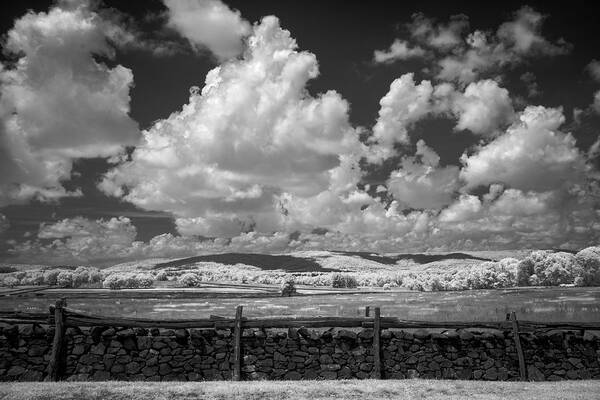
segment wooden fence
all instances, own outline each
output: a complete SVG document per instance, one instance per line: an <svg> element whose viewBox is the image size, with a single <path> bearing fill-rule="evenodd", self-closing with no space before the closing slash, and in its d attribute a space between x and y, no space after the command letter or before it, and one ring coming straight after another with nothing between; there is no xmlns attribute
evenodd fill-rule
<svg viewBox="0 0 600 400"><path fill-rule="evenodd" d="M241 380L241 340L243 329L250 328L318 328L329 327L352 328L373 328L374 377L381 379L381 329L454 329L477 328L512 331L517 353L521 380L527 380L527 370L519 334L523 332L558 330L600 330L600 322L550 322L518 321L515 312L507 314L506 320L485 322L463 321L439 322L406 320L394 317L381 317L380 308L366 306L365 317L289 317L249 318L243 317L243 306L237 306L235 318L213 317L202 319L177 319L159 320L143 318L127 318L100 316L66 307L66 299L60 299L54 306L50 306L50 315L44 313L0 312L0 322L19 324L29 324L33 323L53 325L55 327L51 357L49 364L48 376L50 380L60 380L65 367L66 351L65 333L66 327L79 327L102 326L132 328L203 329L233 329L234 351L234 365L232 380Z"/></svg>

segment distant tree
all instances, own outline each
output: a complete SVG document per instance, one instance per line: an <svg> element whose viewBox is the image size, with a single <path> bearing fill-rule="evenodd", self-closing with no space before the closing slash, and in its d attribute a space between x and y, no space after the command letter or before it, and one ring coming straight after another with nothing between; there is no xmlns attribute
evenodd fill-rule
<svg viewBox="0 0 600 400"><path fill-rule="evenodd" d="M201 281L198 275L194 273L185 273L178 278L178 282L184 286L189 287L193 287L198 286L201 282Z"/></svg>
<svg viewBox="0 0 600 400"><path fill-rule="evenodd" d="M103 278L103 273L97 268L90 268L89 271L89 275L88 282L92 284L102 282Z"/></svg>
<svg viewBox="0 0 600 400"><path fill-rule="evenodd" d="M579 274L581 269L576 257L569 253L563 252L534 251L517 264L517 284L521 286L531 285L552 286L556 286L562 284L572 284Z"/></svg>
<svg viewBox="0 0 600 400"><path fill-rule="evenodd" d="M9 287L13 287L19 285L20 283L19 279L13 276L6 276L2 281L3 286Z"/></svg>
<svg viewBox="0 0 600 400"><path fill-rule="evenodd" d="M50 286L56 285L57 278L59 274L61 271L57 269L52 269L44 271L44 283L47 285L52 285Z"/></svg>
<svg viewBox="0 0 600 400"><path fill-rule="evenodd" d="M292 278L286 278L283 282L281 286L280 291L282 297L289 297L294 295L298 293L297 292L294 279Z"/></svg>
<svg viewBox="0 0 600 400"><path fill-rule="evenodd" d="M583 286L600 286L600 246L586 248L578 252L575 257L577 263L579 268L577 276L579 279L577 283L579 283Z"/></svg>
<svg viewBox="0 0 600 400"><path fill-rule="evenodd" d="M168 275L166 271L164 270L159 270L155 275L155 279L158 281L167 281L168 279Z"/></svg>
<svg viewBox="0 0 600 400"><path fill-rule="evenodd" d="M529 278L533 275L534 269L534 263L533 259L527 257L520 261L517 265L516 280L518 286L529 286Z"/></svg>
<svg viewBox="0 0 600 400"><path fill-rule="evenodd" d="M88 268L86 267L81 266L76 268L76 269L73 273L73 287L80 287L88 283L89 283L90 276L90 272Z"/></svg>
<svg viewBox="0 0 600 400"><path fill-rule="evenodd" d="M11 273L15 272L18 270L14 267L10 266L0 266L0 274Z"/></svg>
<svg viewBox="0 0 600 400"><path fill-rule="evenodd" d="M154 281L153 276L147 273L119 272L109 274L104 280L103 283L103 287L112 289L135 288L147 288L151 287Z"/></svg>
<svg viewBox="0 0 600 400"><path fill-rule="evenodd" d="M358 286L358 282L354 276L346 274L337 273L332 275L332 288L355 288Z"/></svg>
<svg viewBox="0 0 600 400"><path fill-rule="evenodd" d="M73 287L73 273L69 271L61 271L58 275L56 279L56 285L64 288L68 288Z"/></svg>

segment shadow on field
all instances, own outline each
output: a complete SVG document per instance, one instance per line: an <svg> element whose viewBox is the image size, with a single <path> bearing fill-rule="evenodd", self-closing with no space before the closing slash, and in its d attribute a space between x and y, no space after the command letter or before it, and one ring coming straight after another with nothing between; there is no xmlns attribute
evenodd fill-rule
<svg viewBox="0 0 600 400"><path fill-rule="evenodd" d="M392 265L401 260L411 259L416 263L423 264L451 259L467 259L485 261L492 261L491 259L478 257L463 253L433 254L400 254L392 256L384 256L372 253L364 252L335 251L335 253L351 256L356 256L383 264Z"/></svg>
<svg viewBox="0 0 600 400"><path fill-rule="evenodd" d="M337 270L328 268L324 268L312 258L302 258L289 255L276 255L245 253L227 253L223 254L204 255L186 258L158 264L153 267L154 269L167 268L175 268L199 262L212 262L230 265L234 265L240 263L257 267L266 270L280 269L289 272L336 272Z"/></svg>

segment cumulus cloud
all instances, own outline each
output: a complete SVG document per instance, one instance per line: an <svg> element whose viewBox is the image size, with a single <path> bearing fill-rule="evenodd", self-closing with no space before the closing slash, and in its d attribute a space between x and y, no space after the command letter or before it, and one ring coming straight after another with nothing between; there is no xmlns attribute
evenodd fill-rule
<svg viewBox="0 0 600 400"><path fill-rule="evenodd" d="M317 211L310 222L315 224L320 217L324 225L330 224L335 230L323 229L301 232L284 232L260 233L255 231L240 233L230 238L199 239L195 236L159 235L144 243L135 240L135 228L127 218L121 217L108 220L88 220L79 217L41 226L36 239L15 245L9 252L15 261L40 262L58 264L75 263L110 264L118 261L151 258L171 258L202 254L234 252L275 253L329 249L347 251L398 252L513 249L518 248L549 248L556 247L578 249L600 241L600 216L589 196L557 190L538 192L508 188L494 183L486 195L463 194L440 212L436 210L404 211L398 201L394 200L387 208L363 193L355 193L347 197L344 202L323 200L326 205L345 208L341 214L334 208L327 209L321 204L311 209L312 202L303 202L308 212ZM364 209L355 206L366 202L368 206ZM301 207L303 201L292 203Z"/></svg>
<svg viewBox="0 0 600 400"><path fill-rule="evenodd" d="M164 4L168 9L168 25L189 41L192 46L197 49L208 49L220 60L225 60L236 57L244 51L243 39L251 34L251 25L241 17L240 11L232 10L220 0L164 0Z"/></svg>
<svg viewBox="0 0 600 400"><path fill-rule="evenodd" d="M439 157L436 152L427 146L423 140L418 140L417 149L414 157L403 157L401 164L401 168L392 172L387 183L388 191L405 207L417 209L439 209L451 203L458 188L459 167L453 166L439 167Z"/></svg>
<svg viewBox="0 0 600 400"><path fill-rule="evenodd" d="M192 236L175 236L171 234L162 234L154 237L147 242L135 241L136 229L127 217L92 220L81 217L63 219L53 224L41 224L36 239L15 245L10 251L12 261L41 262L48 264L75 264L88 263L98 265L109 265L119 262L148 258L170 258L212 253L239 252L268 253L290 251L301 246L302 242L286 233L278 232L270 234L260 234L255 232L243 233L229 239L218 238L202 240Z"/></svg>
<svg viewBox="0 0 600 400"><path fill-rule="evenodd" d="M98 15L97 22L109 42L122 51L144 51L158 57L165 57L177 54L190 53L189 45L177 34L170 29L166 28L167 16L163 13L145 15L143 19L139 20L114 8L100 7L94 10ZM82 4L99 4L103 4L92 0L77 0Z"/></svg>
<svg viewBox="0 0 600 400"><path fill-rule="evenodd" d="M577 249L596 242L600 237L595 228L599 226L599 216L588 196L582 196L558 189L540 192L514 189L505 189L498 185L491 185L489 194L480 199L472 195L462 195L459 201L440 214L440 223L437 230L448 237L445 244L467 240L477 248L485 247L508 248L546 248L557 247Z"/></svg>
<svg viewBox="0 0 600 400"><path fill-rule="evenodd" d="M360 171L357 164L364 147L358 140L358 132L348 121L349 104L333 90L312 98L306 90L306 83L318 75L318 64L313 53L298 51L296 43L288 31L280 28L278 18L267 17L255 26L243 59L227 62L207 73L204 89L192 88L189 102L179 111L145 131L143 140L130 157L108 173L100 186L106 193L121 197L145 209L171 211L178 217L176 223L183 233L213 236L230 236L249 231L274 231L286 224L287 212L281 205L281 197L310 198L330 188L331 182L342 181L352 171L340 170L341 159L346 155L354 161L343 164L349 170Z"/></svg>
<svg viewBox="0 0 600 400"><path fill-rule="evenodd" d="M497 31L497 35L510 52L521 55L539 54L552 56L565 54L570 51L570 46L560 39L554 44L542 36L541 32L543 21L546 17L528 6L524 6L516 12L513 20L503 23Z"/></svg>
<svg viewBox="0 0 600 400"><path fill-rule="evenodd" d="M374 160L386 158L393 154L393 144L398 143L409 143L408 129L431 111L431 99L434 89L429 81L423 81L416 85L414 79L414 74L408 73L393 81L388 92L380 101L380 107L378 119L373 129L371 140L374 144L372 152L372 159Z"/></svg>
<svg viewBox="0 0 600 400"><path fill-rule="evenodd" d="M112 218L108 220L99 219L94 221L81 217L70 218L65 219L53 224L41 224L38 234L38 238L43 239L67 239L67 242L76 245L70 247L81 249L92 245L98 248L109 247L113 245L132 243L136 235L136 230L129 219L125 217ZM90 238L94 240L87 240Z"/></svg>
<svg viewBox="0 0 600 400"><path fill-rule="evenodd" d="M468 32L469 25L468 18L463 15L452 16L448 23L440 23L421 14L413 15L412 22L406 25L413 43L397 39L398 43L404 43L406 48L422 46L426 52L430 50L437 56L436 66L427 69L439 80L457 82L464 86L483 76L491 77L502 73L502 67L513 67L523 63L532 58L544 56L549 57L567 54L572 47L562 39L553 42L542 36L542 27L545 16L528 6L525 6L515 12L513 19L500 25L496 31L476 30Z"/></svg>
<svg viewBox="0 0 600 400"><path fill-rule="evenodd" d="M107 157L120 151L127 145L135 144L139 136L136 122L129 117L129 92L133 82L132 71L118 64L111 68L93 58L97 56L112 57L114 50L108 43L100 17L85 4L61 3L46 13L28 13L16 21L14 26L7 34L4 51L20 58L14 65L0 65L0 168L3 172L0 176L0 205L25 201L33 197L45 200L81 193L66 191L60 183L69 178L73 159L84 157Z"/></svg>
<svg viewBox="0 0 600 400"><path fill-rule="evenodd" d="M565 120L561 108L546 108L542 106L529 106L519 115L519 121L509 128L505 134L479 149L471 156L463 155L462 160L464 166L460 174L469 188L501 182L522 190L546 190L582 182L588 168L584 154L580 152L572 135L563 133L558 130Z"/></svg>
<svg viewBox="0 0 600 400"><path fill-rule="evenodd" d="M541 215L549 210L555 193L551 191L538 193L533 191L525 192L515 189L507 189L492 203L490 211L492 215L500 215L516 217L535 215Z"/></svg>
<svg viewBox="0 0 600 400"><path fill-rule="evenodd" d="M416 84L413 73L407 73L393 81L388 92L380 101L379 115L372 131L368 156L369 162L378 163L396 154L395 144L410 144L409 130L418 122L431 115L442 115L456 120L455 130L469 130L478 135L493 137L503 128L513 122L515 117L511 99L508 90L501 88L494 80L484 80L472 83L462 90L449 83L443 83L433 86L430 81L424 80Z"/></svg>
<svg viewBox="0 0 600 400"><path fill-rule="evenodd" d="M595 112L600 114L600 90L594 94L594 100L592 104L592 107Z"/></svg>
<svg viewBox="0 0 600 400"><path fill-rule="evenodd" d="M465 194L460 196L458 200L442 211L439 218L440 222L464 222L472 219L480 214L482 210L482 204L478 197L473 195Z"/></svg>
<svg viewBox="0 0 600 400"><path fill-rule="evenodd" d="M374 50L374 62L379 63L391 63L400 60L407 60L407 59L423 57L427 54L425 50L419 46L410 47L406 41L396 39L387 50Z"/></svg>
<svg viewBox="0 0 600 400"><path fill-rule="evenodd" d="M78 262L86 262L105 259L118 259L127 256L132 249L136 235L136 229L127 217L112 218L108 220L92 220L81 217L76 217L69 219L65 219L52 224L42 224L39 229L36 240L19 244L11 252L15 254L25 254L35 260L59 261Z"/></svg>
<svg viewBox="0 0 600 400"><path fill-rule="evenodd" d="M468 17L462 14L452 16L447 24L442 23L436 24L436 21L427 17L421 13L417 13L412 16L412 22L406 25L412 37L423 44L435 49L442 51L449 51L458 46L463 42L462 35L465 30L469 27Z"/></svg>
<svg viewBox="0 0 600 400"><path fill-rule="evenodd" d="M513 121L514 113L508 90L504 88L500 88L496 82L492 80L483 80L468 85L462 95L456 97L453 103L453 111L458 115L458 119L455 129L461 130L467 129L477 134L493 134Z"/></svg>
<svg viewBox="0 0 600 400"><path fill-rule="evenodd" d="M586 69L592 78L597 81L600 82L600 61L596 60L592 60L586 67Z"/></svg>
<svg viewBox="0 0 600 400"><path fill-rule="evenodd" d="M440 58L432 73L444 82L416 81L411 73L394 80L384 97L370 138L363 144L358 136L366 131L349 123L349 104L335 90L312 96L306 87L319 73L315 55L298 49L295 41L275 17L267 17L251 28L238 13L215 1L167 2L171 26L199 48L208 48L224 63L208 73L203 88L191 88L189 102L167 118L151 125L133 151L110 158L114 165L98 186L106 193L145 209L173 212L179 235L162 234L145 243L136 240L136 229L128 217L94 220L79 217L41 225L36 238L16 245L10 252L18 259L63 262L103 262L150 257L175 257L218 252L278 252L329 249L384 252L549 247L579 248L600 240L597 173L589 159L597 154L598 143L587 154L577 148L573 135L560 130L565 119L561 108L529 107L516 114L508 91L495 80L478 78L503 66L514 66L533 56L561 54L569 49L563 42L551 42L541 35L543 16L526 7L494 34L478 31L467 34L468 20L463 16L453 17L447 25L416 15L410 28L412 42L397 41L378 57L380 62L435 53ZM64 5L43 13L26 15L7 36L7 49L22 56L15 66L2 66L0 154L2 204L35 197L53 199L82 192L67 192L60 183L69 177L73 158L111 155L137 140L136 125L128 118L131 72L120 65L111 68L93 59L94 55L112 56L111 42L125 46L133 40L116 31L110 34L102 17L87 6ZM442 165L438 153L422 140L411 139L411 128L432 114L454 120L456 130L467 130L481 137L481 142L461 157L460 165ZM375 189L376 197L365 183L361 163L376 163L375 168L394 155L399 162ZM522 75L526 84L536 83L534 77ZM0 215L0 232L8 221ZM416 144L414 155L405 152Z"/></svg>

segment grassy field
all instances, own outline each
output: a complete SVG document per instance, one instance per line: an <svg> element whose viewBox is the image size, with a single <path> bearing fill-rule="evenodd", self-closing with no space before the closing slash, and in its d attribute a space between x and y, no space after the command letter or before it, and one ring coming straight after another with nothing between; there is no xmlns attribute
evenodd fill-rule
<svg viewBox="0 0 600 400"><path fill-rule="evenodd" d="M558 383L455 381L425 380L407 380L391 381L356 381L236 382L181 383L177 382L159 383L92 382L78 383L8 383L0 384L0 398L8 400L48 400L53 399L76 400L88 399L99 400L188 400L195 399L218 400L231 399L282 400L291 399L295 400L344 399L368 400L389 399L393 398L407 400L417 399L438 400L462 399L485 400L529 400L572 399L591 400L600 398L600 381L571 381Z"/></svg>
<svg viewBox="0 0 600 400"><path fill-rule="evenodd" d="M353 291L335 294L308 294L296 297L255 297L249 298L236 295L235 291L218 294L210 288L200 288L188 289L173 297L166 291L142 289L138 291L145 298L135 298L130 290L117 291L97 290L50 289L17 296L0 297L0 310L18 310L30 312L46 312L49 304L64 296L70 307L104 315L157 318L207 318L210 314L233 317L236 305L244 305L244 315L250 317L273 316L343 316L352 317L363 316L365 306L380 306L383 315L415 320L444 321L468 320L475 321L493 321L504 320L507 312L515 311L520 319L544 321L600 321L600 287L578 288L531 288L450 292L382 291Z"/></svg>

